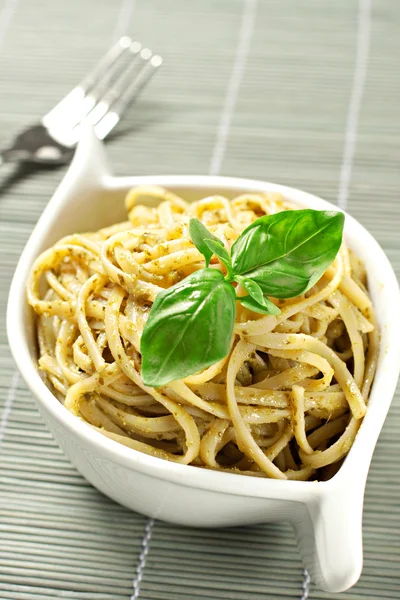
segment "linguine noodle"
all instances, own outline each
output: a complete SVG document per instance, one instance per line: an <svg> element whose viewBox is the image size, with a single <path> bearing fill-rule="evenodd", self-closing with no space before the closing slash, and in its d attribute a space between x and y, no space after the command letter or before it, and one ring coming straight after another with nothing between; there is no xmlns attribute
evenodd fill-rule
<svg viewBox="0 0 400 600"><path fill-rule="evenodd" d="M60 401L67 409L110 438L129 447L163 459L206 468L280 479L326 479L335 473L352 444L363 418L376 365L379 336L362 263L343 243L335 261L312 289L300 297L274 301L282 311L278 316L256 314L238 303L235 330L228 356L203 371L157 389L144 386L141 376L140 338L151 307L159 290L170 287L204 265L204 259L188 237L189 218L196 217L229 248L245 227L263 215L295 208L278 194L243 194L231 200L216 195L191 203L166 190L153 186L132 188L125 201L129 220L93 233L68 235L42 254L34 264L28 284L28 300L38 317L39 366ZM159 203L155 209L142 203L150 198ZM214 256L210 267L224 269ZM238 285L237 296L246 294Z"/></svg>

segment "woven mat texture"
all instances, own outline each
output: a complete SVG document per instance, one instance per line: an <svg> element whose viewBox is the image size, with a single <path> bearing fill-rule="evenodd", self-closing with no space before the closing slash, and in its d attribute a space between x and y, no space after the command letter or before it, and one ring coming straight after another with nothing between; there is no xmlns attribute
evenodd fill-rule
<svg viewBox="0 0 400 600"><path fill-rule="evenodd" d="M217 173L277 181L305 189L340 205L362 222L383 246L398 273L400 269L400 100L400 0L57 0L0 0L0 142L5 146L13 134L42 115L82 77L113 40L127 32L162 54L166 62L107 145L111 163L118 174ZM147 518L120 507L96 491L78 474L54 442L14 366L7 344L4 315L9 285L21 250L43 209L64 174L64 169L48 170L5 166L0 172L0 598L10 600L68 599L89 600L253 600L331 600L336 596L319 591L304 574L291 528L280 524L216 531L192 530L157 522L149 533ZM400 599L400 462L400 399L397 395L378 444L367 485L364 518L365 565L359 584L341 595L342 600ZM142 561L144 541L150 542L146 562Z"/></svg>

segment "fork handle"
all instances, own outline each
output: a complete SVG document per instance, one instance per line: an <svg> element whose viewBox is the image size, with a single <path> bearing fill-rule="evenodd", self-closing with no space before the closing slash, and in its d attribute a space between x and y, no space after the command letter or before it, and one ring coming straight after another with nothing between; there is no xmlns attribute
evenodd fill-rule
<svg viewBox="0 0 400 600"><path fill-rule="evenodd" d="M0 167L5 164L12 161L9 160L7 155L7 151L1 151L0 154Z"/></svg>
<svg viewBox="0 0 400 600"><path fill-rule="evenodd" d="M0 166L6 163L16 162L20 162L28 159L30 152L19 149L15 149L11 147L0 151Z"/></svg>

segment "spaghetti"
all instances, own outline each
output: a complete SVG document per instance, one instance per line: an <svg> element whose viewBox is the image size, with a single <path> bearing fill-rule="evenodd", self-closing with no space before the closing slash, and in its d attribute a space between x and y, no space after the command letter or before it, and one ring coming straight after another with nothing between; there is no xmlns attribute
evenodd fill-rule
<svg viewBox="0 0 400 600"><path fill-rule="evenodd" d="M141 452L180 463L262 477L303 480L328 478L334 474L352 445L364 415L377 361L379 337L363 265L344 243L334 262L311 290L299 297L277 301L281 314L262 316L238 304L234 334L229 355L203 371L160 388L147 388L141 378L140 338L151 307L159 290L168 288L204 266L204 259L192 243L188 233L189 218L196 217L229 248L245 227L263 215L296 208L277 194L243 194L231 200L217 195L189 203L172 192L154 186L133 188L126 197L127 221L95 232L67 236L39 256L33 267L27 288L28 300L38 316L39 365L55 394L67 409L111 439ZM215 256L210 267L224 270ZM150 199L156 208L143 204ZM238 285L237 296L245 292Z"/></svg>

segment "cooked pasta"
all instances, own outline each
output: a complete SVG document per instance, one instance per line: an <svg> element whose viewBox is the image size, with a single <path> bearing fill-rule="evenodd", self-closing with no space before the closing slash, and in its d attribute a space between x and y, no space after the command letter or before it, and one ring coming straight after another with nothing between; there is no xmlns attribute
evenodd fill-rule
<svg viewBox="0 0 400 600"><path fill-rule="evenodd" d="M187 226L191 217L196 217L229 248L244 229L258 217L296 208L276 193L247 193L230 200L217 194L191 203L169 191L154 186L133 188L126 197L128 220L95 232L69 235L41 254L34 264L27 287L28 299L37 315L39 367L63 406L106 436L130 448L171 461L205 468L263 477L304 480L329 478L335 473L352 444L364 416L377 361L379 334L368 292L364 266L344 242L336 258L320 280L305 294L288 300L271 299L282 310L278 316L260 315L237 303L236 322L229 355L203 371L156 389L144 385L141 376L140 338L156 295L204 266L204 259L190 239ZM213 257L210 268L225 270L217 258ZM237 283L237 296L244 292Z"/></svg>

